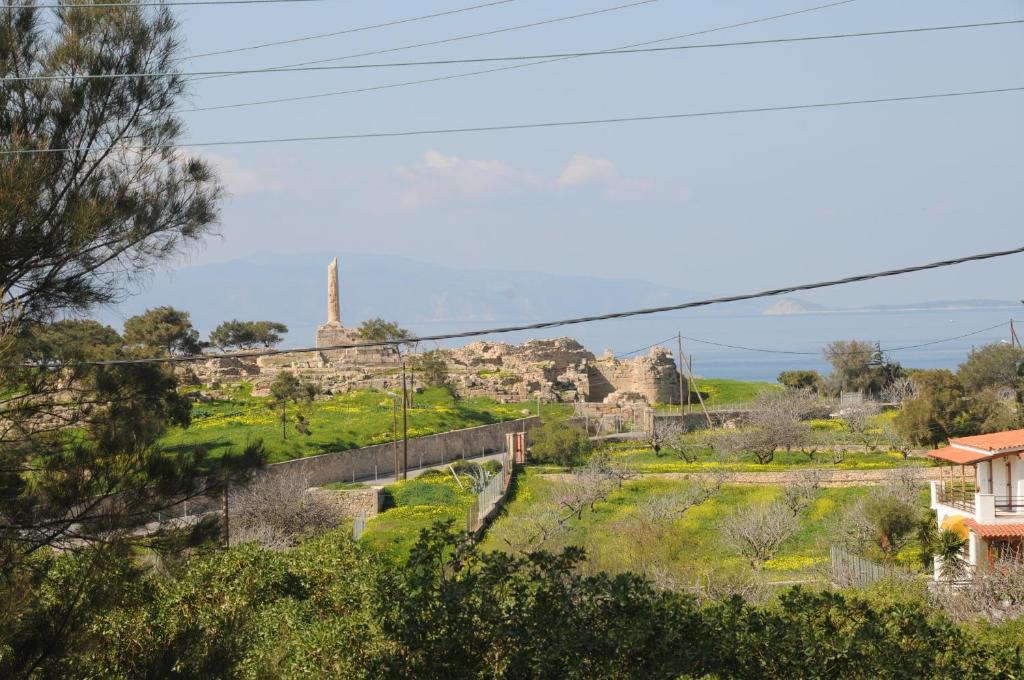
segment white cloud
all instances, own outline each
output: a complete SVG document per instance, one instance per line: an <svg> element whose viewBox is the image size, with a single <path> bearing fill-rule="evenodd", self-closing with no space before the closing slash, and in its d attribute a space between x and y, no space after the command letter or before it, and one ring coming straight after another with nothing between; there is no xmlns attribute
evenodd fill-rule
<svg viewBox="0 0 1024 680"><path fill-rule="evenodd" d="M647 180L620 176L614 163L606 158L577 154L572 156L568 164L554 183L560 189L577 186L592 185L600 188L606 200L633 200L649 195L654 188L653 183Z"/></svg>
<svg viewBox="0 0 1024 680"><path fill-rule="evenodd" d="M466 159L445 155L435 150L429 150L424 155L422 163L396 166L392 170L402 184L399 193L399 203L404 208L415 208L440 202L452 201L477 202L517 193L528 187L537 187L544 183L536 176L498 161Z"/></svg>
<svg viewBox="0 0 1024 680"><path fill-rule="evenodd" d="M608 159L577 154L572 156L568 165L563 171L556 181L557 186L563 187L584 184L596 181L605 181L615 178L617 174L614 164Z"/></svg>

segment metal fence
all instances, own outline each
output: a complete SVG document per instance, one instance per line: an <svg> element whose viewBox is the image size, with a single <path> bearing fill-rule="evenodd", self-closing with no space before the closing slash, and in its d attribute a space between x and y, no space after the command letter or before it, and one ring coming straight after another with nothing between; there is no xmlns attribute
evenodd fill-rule
<svg viewBox="0 0 1024 680"><path fill-rule="evenodd" d="M507 491L511 479L512 465L512 458L511 453L507 453L502 459L502 469L492 478L478 495L467 511L467 531L472 534L480 530L489 513L502 498Z"/></svg>
<svg viewBox="0 0 1024 680"><path fill-rule="evenodd" d="M363 510L353 519L352 536L353 540L358 541L364 532L366 527L367 518L367 514L365 510Z"/></svg>
<svg viewBox="0 0 1024 680"><path fill-rule="evenodd" d="M833 545L830 549L831 573L831 579L836 585L843 586L857 585L862 586L870 584L886 578L897 576L906 576L905 572L885 566L849 552L841 547Z"/></svg>

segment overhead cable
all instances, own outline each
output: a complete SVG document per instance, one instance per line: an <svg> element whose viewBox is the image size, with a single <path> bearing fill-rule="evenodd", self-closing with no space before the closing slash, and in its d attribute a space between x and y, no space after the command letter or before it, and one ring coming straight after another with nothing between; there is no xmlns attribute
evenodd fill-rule
<svg viewBox="0 0 1024 680"><path fill-rule="evenodd" d="M394 26L457 14L517 1L518 0L493 0L493 1L430 14L416 16L352 28L282 40L235 48L192 54L182 58L184 60L235 53L322 39Z"/></svg>
<svg viewBox="0 0 1024 680"><path fill-rule="evenodd" d="M113 365L159 363L181 363L223 358L245 358L293 353L401 345L432 341L437 341L494 335L533 330L543 330L558 327L673 311L698 308L728 303L783 295L801 291L813 290L943 268L965 263L989 260L1024 253L1024 246L957 257L928 263L816 282L791 285L757 292L724 296L669 305L613 312L595 315L541 322L408 338L396 341L372 341L293 349L269 349L235 353L90 361L80 363L91 365Z"/></svg>
<svg viewBox="0 0 1024 680"><path fill-rule="evenodd" d="M103 152L115 149L136 150L213 147L323 141L334 141L425 136L521 130L674 120L802 110L809 110L873 104L931 100L993 94L1000 94L1024 91L1024 86L1009 87L915 95L759 107L664 114L512 124L396 131L271 138L261 138L149 145L126 145L91 147L67 147L0 150L0 155L12 155L81 152Z"/></svg>
<svg viewBox="0 0 1024 680"><path fill-rule="evenodd" d="M391 89L416 85L427 84L531 67L571 59L570 57L550 59L524 64L520 63L492 68L421 79L372 86L302 95L174 110L174 113L213 111L309 100ZM858 0L840 0L826 4L813 6L780 14L770 15L693 32L610 48L606 51L612 51L637 47L693 37L756 24L827 9L856 2Z"/></svg>
<svg viewBox="0 0 1024 680"><path fill-rule="evenodd" d="M701 344L726 348L753 352L792 355L815 356L821 356L822 352L771 349L731 344L682 335L683 339ZM879 347L880 352L887 353L912 350L962 339L1000 328L1006 326L1005 321L995 325L959 335L911 345L892 347ZM837 352L838 355L860 355L872 353L875 349L846 352Z"/></svg>
<svg viewBox="0 0 1024 680"><path fill-rule="evenodd" d="M0 5L0 9L12 10L23 9L93 9L127 7L164 7L187 6L267 4L323 2L328 0L182 0L177 2L103 2L91 3L87 2L77 3L72 2L55 4L8 4Z"/></svg>
<svg viewBox="0 0 1024 680"><path fill-rule="evenodd" d="M220 70L181 72L145 72L100 74L37 76L25 76L1 79L5 81L37 80L114 79L179 76L188 77L207 76L211 77L320 71L380 69L514 61L530 61L544 59L563 59L602 56L616 56L647 53L662 53L692 50L781 44L896 35L1024 24L1024 18L1002 21L834 34L686 45L608 50L460 58L394 62L308 66L335 59L331 59L279 67L266 67L250 69Z"/></svg>

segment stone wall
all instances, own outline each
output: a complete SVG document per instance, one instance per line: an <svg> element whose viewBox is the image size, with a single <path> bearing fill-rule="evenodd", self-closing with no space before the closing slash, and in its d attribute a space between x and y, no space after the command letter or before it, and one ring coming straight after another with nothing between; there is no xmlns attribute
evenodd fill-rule
<svg viewBox="0 0 1024 680"><path fill-rule="evenodd" d="M447 463L456 459L472 457L505 450L505 433L531 430L539 425L540 419L534 416L526 418L409 439L408 444L408 458L409 468ZM371 481L379 477L391 476L394 471L394 455L392 443L383 444L292 460L268 466L261 474L275 474L277 470L285 471L300 470L309 480L309 485L320 486L333 482ZM402 442L398 442L398 451L402 456Z"/></svg>
<svg viewBox="0 0 1024 680"><path fill-rule="evenodd" d="M680 390L679 375L671 353L663 347L653 347L648 355L626 360L618 360L609 352L589 365L589 401L604 401L615 393L636 394L649 404L657 403L676 404L680 403Z"/></svg>
<svg viewBox="0 0 1024 680"><path fill-rule="evenodd" d="M382 487L376 487L365 489L346 489L342 490L313 487L305 491L333 508L340 516L353 517L365 512L367 518L374 516L380 512L382 508L383 498Z"/></svg>

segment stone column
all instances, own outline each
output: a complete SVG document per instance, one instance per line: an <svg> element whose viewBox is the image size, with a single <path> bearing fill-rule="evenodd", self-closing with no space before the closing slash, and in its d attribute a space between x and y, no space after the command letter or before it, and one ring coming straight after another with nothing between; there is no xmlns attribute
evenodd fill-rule
<svg viewBox="0 0 1024 680"><path fill-rule="evenodd" d="M337 258L335 257L330 264L328 268L327 317L328 323L340 324L340 307L338 277L338 267Z"/></svg>

